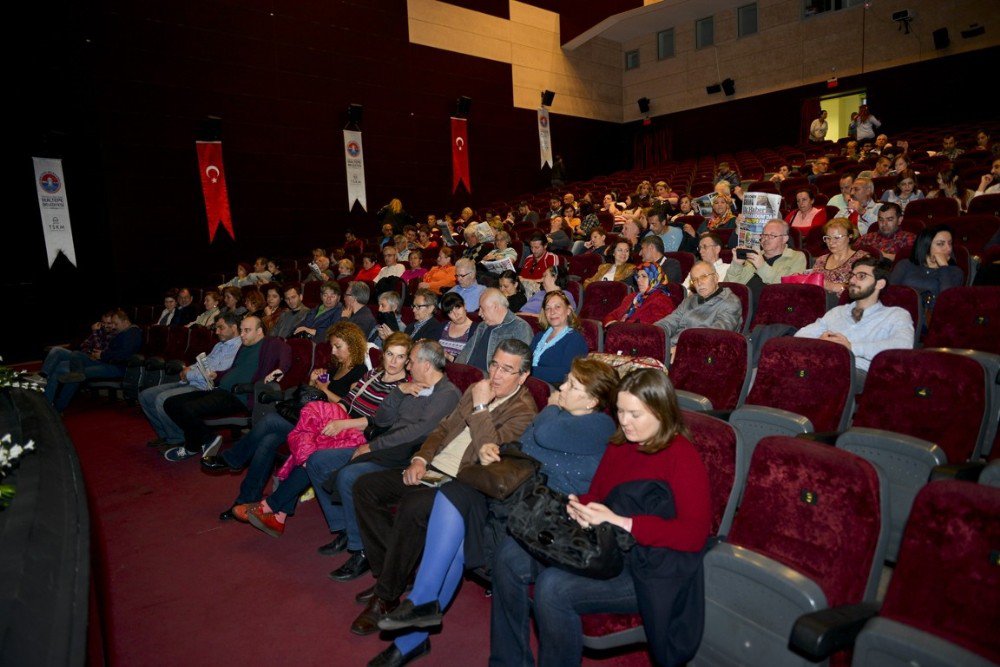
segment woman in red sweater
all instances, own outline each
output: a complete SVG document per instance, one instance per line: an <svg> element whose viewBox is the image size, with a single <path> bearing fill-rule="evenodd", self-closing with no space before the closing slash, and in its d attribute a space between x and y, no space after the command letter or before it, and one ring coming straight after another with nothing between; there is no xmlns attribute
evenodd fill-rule
<svg viewBox="0 0 1000 667"><path fill-rule="evenodd" d="M708 474L699 454L688 439L672 385L664 372L644 368L626 375L619 388L617 410L620 426L598 467L588 492L578 498L570 495L566 512L584 526L595 526L607 521L633 534L638 548L666 549L695 555L703 551L711 529L711 510ZM580 664L582 657L582 613L640 613L638 585L643 585L628 557L623 574L608 580L591 579L553 567L546 568L532 557L510 536L497 551L492 577L491 665L522 665L535 663L529 643L529 586L534 583L534 606L539 635L539 666ZM661 482L672 491L674 510L670 519L653 513L636 512L628 516L616 514L603 502L618 485L638 481ZM647 624L655 620L646 616L648 609L641 609ZM654 652L656 662L670 662Z"/></svg>
<svg viewBox="0 0 1000 667"><path fill-rule="evenodd" d="M653 262L646 262L638 265L635 270L635 276L638 292L626 295L619 307L607 314L602 323L606 326L618 322L653 324L673 312L675 306L673 301L666 291L667 277L660 264Z"/></svg>

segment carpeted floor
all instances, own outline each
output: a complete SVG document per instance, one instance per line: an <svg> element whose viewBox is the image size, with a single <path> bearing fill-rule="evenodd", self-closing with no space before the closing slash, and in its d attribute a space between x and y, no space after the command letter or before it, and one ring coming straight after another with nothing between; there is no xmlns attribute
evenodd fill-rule
<svg viewBox="0 0 1000 667"><path fill-rule="evenodd" d="M217 517L234 499L241 477L203 475L196 459L171 464L144 443L154 435L138 408L82 395L65 414L65 423L78 450L90 498L95 556L100 560L97 578L104 610L107 657L111 664L128 665L362 665L388 645L376 635L358 638L347 629L361 607L353 602L353 595L374 582L368 575L348 584L331 581L326 575L347 557L320 557L314 549L330 538L316 502L303 503L280 539L271 538L245 524L218 522ZM432 653L418 664L486 664L489 651L489 600L478 585L466 581L447 615L441 633L432 636ZM643 652L585 661L586 665L648 665Z"/></svg>

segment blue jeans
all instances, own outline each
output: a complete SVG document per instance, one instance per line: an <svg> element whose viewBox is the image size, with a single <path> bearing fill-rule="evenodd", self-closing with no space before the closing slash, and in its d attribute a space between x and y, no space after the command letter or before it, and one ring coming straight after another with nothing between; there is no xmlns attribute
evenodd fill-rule
<svg viewBox="0 0 1000 667"><path fill-rule="evenodd" d="M53 380L53 374L58 364L72 356L73 351L59 346L51 348L41 366L41 373L47 377Z"/></svg>
<svg viewBox="0 0 1000 667"><path fill-rule="evenodd" d="M139 395L138 400L139 404L157 435L171 445L179 445L184 443L184 434L182 429L172 420L167 416L163 408L164 403L169 397L197 390L187 383L176 382L159 385L145 389Z"/></svg>
<svg viewBox="0 0 1000 667"><path fill-rule="evenodd" d="M222 457L229 466L240 469L250 463L246 475L240 487L240 492L234 504L257 502L262 499L264 489L273 471L277 451L285 442L294 425L275 413L270 413L254 424L252 430L235 444L233 448L223 453Z"/></svg>
<svg viewBox="0 0 1000 667"><path fill-rule="evenodd" d="M71 353L55 363L45 389L45 396L54 406L57 411L61 412L65 410L79 388L80 382L62 383L58 381L58 377L71 371L82 372L87 380L94 379L117 378L123 377L125 373L124 367L119 366L92 359L89 355L79 351Z"/></svg>
<svg viewBox="0 0 1000 667"><path fill-rule="evenodd" d="M579 666L582 659L582 622L579 615L590 613L638 613L638 605L632 578L627 568L617 577L605 581L579 576L554 567L546 568L536 561L511 537L507 537L498 550L492 577L493 593L491 617L491 652L489 664L493 667L527 667L535 664L529 643L530 636L528 587L534 581L534 604L539 636L539 666Z"/></svg>
<svg viewBox="0 0 1000 667"><path fill-rule="evenodd" d="M356 480L367 473L381 471L384 467L371 462L348 464L355 449L330 449L314 452L307 461L305 468L315 490L317 500L324 514L331 532L345 531L348 538L347 548L352 551L359 551L364 548L356 518L353 495L353 487ZM336 504L322 486L331 473L338 469L337 487L342 502Z"/></svg>

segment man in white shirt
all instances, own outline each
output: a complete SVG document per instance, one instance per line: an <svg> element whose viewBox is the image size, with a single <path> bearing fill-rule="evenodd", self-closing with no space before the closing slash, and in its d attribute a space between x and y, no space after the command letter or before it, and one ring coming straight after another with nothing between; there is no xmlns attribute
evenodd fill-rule
<svg viewBox="0 0 1000 667"><path fill-rule="evenodd" d="M721 256L722 245L721 239L716 233L708 232L701 235L698 245L698 253L702 261L711 265L714 270L719 282L725 282L727 274L730 264L722 261ZM691 272L685 278L682 284L686 291L691 288Z"/></svg>
<svg viewBox="0 0 1000 667"><path fill-rule="evenodd" d="M405 265L397 261L398 256L398 252L395 246L388 245L383 250L383 254L384 262L383 267L376 276L374 282L376 283L386 277L400 277L406 269Z"/></svg>

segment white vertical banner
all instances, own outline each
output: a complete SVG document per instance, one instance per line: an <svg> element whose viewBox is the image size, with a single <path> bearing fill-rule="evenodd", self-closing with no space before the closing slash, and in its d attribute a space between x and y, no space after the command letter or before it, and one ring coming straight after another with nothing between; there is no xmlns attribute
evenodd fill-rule
<svg viewBox="0 0 1000 667"><path fill-rule="evenodd" d="M61 159L56 159L33 157L36 189L48 259L50 269L60 251L76 267L76 259L71 228L69 211Z"/></svg>
<svg viewBox="0 0 1000 667"><path fill-rule="evenodd" d="M355 202L359 202L363 210L367 211L364 169L364 162L362 146L362 136L360 131L344 130L344 142L347 186L348 192L348 206L351 211Z"/></svg>
<svg viewBox="0 0 1000 667"><path fill-rule="evenodd" d="M544 108L538 108L538 127L540 151L541 163L540 167L544 167L547 163L551 168L553 161L551 143L551 136L549 124L550 120L548 110Z"/></svg>

